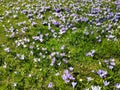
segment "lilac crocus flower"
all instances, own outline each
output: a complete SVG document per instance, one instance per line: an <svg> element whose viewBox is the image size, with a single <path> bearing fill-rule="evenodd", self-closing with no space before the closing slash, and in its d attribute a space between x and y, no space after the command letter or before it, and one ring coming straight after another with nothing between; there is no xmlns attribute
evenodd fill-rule
<svg viewBox="0 0 120 90"><path fill-rule="evenodd" d="M62 76L62 77L66 84L67 83L71 80L68 80L67 76L65 74L64 73Z"/></svg>
<svg viewBox="0 0 120 90"><path fill-rule="evenodd" d="M114 67L111 65L109 65L108 68L112 70Z"/></svg>
<svg viewBox="0 0 120 90"><path fill-rule="evenodd" d="M59 22L55 21L53 21L53 23L55 26L59 26L60 25Z"/></svg>
<svg viewBox="0 0 120 90"><path fill-rule="evenodd" d="M26 10L22 10L23 15L24 14L27 14L29 12Z"/></svg>
<svg viewBox="0 0 120 90"><path fill-rule="evenodd" d="M67 83L71 81L69 80L75 80L75 79L69 71L70 70L65 70L63 75L62 76L62 77L66 84Z"/></svg>
<svg viewBox="0 0 120 90"><path fill-rule="evenodd" d="M58 8L54 8L54 9L56 12L60 12L62 10Z"/></svg>
<svg viewBox="0 0 120 90"><path fill-rule="evenodd" d="M107 73L107 71L101 70L102 69L98 70L97 74L102 78L106 77Z"/></svg>
<svg viewBox="0 0 120 90"><path fill-rule="evenodd" d="M61 48L61 50L64 50L65 46L63 45Z"/></svg>
<svg viewBox="0 0 120 90"><path fill-rule="evenodd" d="M90 82L92 80L94 80L90 77L87 77L87 81Z"/></svg>
<svg viewBox="0 0 120 90"><path fill-rule="evenodd" d="M110 64L110 65L115 66L115 62L111 61Z"/></svg>
<svg viewBox="0 0 120 90"><path fill-rule="evenodd" d="M116 1L115 3L116 5L120 5L120 1Z"/></svg>
<svg viewBox="0 0 120 90"><path fill-rule="evenodd" d="M52 82L51 81L48 85L48 88L52 88L53 86Z"/></svg>
<svg viewBox="0 0 120 90"><path fill-rule="evenodd" d="M115 17L116 19L120 19L120 13L116 13Z"/></svg>
<svg viewBox="0 0 120 90"><path fill-rule="evenodd" d="M116 36L110 35L109 34L108 39L111 39L115 37Z"/></svg>
<svg viewBox="0 0 120 90"><path fill-rule="evenodd" d="M118 83L116 85L115 83L115 87L118 89L116 90L120 90L120 84Z"/></svg>
<svg viewBox="0 0 120 90"><path fill-rule="evenodd" d="M104 61L107 65L109 62L108 60L104 60Z"/></svg>
<svg viewBox="0 0 120 90"><path fill-rule="evenodd" d="M51 64L49 65L53 66L56 60L55 56L52 60Z"/></svg>
<svg viewBox="0 0 120 90"><path fill-rule="evenodd" d="M69 11L69 10L66 6L64 9L65 11Z"/></svg>
<svg viewBox="0 0 120 90"><path fill-rule="evenodd" d="M36 26L38 24L36 22L32 22L32 26Z"/></svg>
<svg viewBox="0 0 120 90"><path fill-rule="evenodd" d="M60 54L62 57L66 55L65 54L64 52Z"/></svg>
<svg viewBox="0 0 120 90"><path fill-rule="evenodd" d="M69 67L69 70L72 71L73 71L74 68L73 67Z"/></svg>
<svg viewBox="0 0 120 90"><path fill-rule="evenodd" d="M111 83L107 81L103 81L104 85L105 86L107 86Z"/></svg>
<svg viewBox="0 0 120 90"><path fill-rule="evenodd" d="M65 59L63 59L63 61L65 64L69 62Z"/></svg>

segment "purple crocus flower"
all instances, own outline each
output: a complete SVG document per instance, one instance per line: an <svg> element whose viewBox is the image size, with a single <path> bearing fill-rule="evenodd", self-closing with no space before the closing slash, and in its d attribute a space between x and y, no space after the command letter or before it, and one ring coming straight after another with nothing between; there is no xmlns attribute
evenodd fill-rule
<svg viewBox="0 0 120 90"><path fill-rule="evenodd" d="M64 9L65 11L69 11L69 10L66 6Z"/></svg>
<svg viewBox="0 0 120 90"><path fill-rule="evenodd" d="M66 31L66 28L64 27L61 28L62 31Z"/></svg>
<svg viewBox="0 0 120 90"><path fill-rule="evenodd" d="M106 77L107 73L107 71L101 70L102 69L98 70L97 74L102 78Z"/></svg>
<svg viewBox="0 0 120 90"><path fill-rule="evenodd" d="M116 5L120 5L120 1L116 1L115 3Z"/></svg>
<svg viewBox="0 0 120 90"><path fill-rule="evenodd" d="M70 76L68 78L71 80L75 80L75 79L70 73Z"/></svg>
<svg viewBox="0 0 120 90"><path fill-rule="evenodd" d="M116 13L115 18L116 19L120 19L120 13Z"/></svg>
<svg viewBox="0 0 120 90"><path fill-rule="evenodd" d="M66 84L67 83L71 81L69 80L75 80L75 79L72 75L69 70L65 70L63 75L62 76L62 77Z"/></svg>
<svg viewBox="0 0 120 90"><path fill-rule="evenodd" d="M65 74L64 73L62 76L62 77L66 84L67 83L71 80L68 80L67 76Z"/></svg>
<svg viewBox="0 0 120 90"><path fill-rule="evenodd" d="M60 25L59 22L55 21L53 21L53 23L55 26L59 26Z"/></svg>

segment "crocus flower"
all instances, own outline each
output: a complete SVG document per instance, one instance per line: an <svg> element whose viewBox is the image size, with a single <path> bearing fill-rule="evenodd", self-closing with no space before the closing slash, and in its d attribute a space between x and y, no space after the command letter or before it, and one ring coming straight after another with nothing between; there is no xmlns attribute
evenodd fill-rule
<svg viewBox="0 0 120 90"><path fill-rule="evenodd" d="M120 90L120 84L118 82L116 85L115 83L115 87L119 90Z"/></svg>
<svg viewBox="0 0 120 90"><path fill-rule="evenodd" d="M61 50L64 50L65 46L63 45L61 48Z"/></svg>
<svg viewBox="0 0 120 90"><path fill-rule="evenodd" d="M63 59L64 64L65 63L67 63L69 62L65 59Z"/></svg>
<svg viewBox="0 0 120 90"><path fill-rule="evenodd" d="M52 82L51 81L48 85L48 88L52 88L53 86Z"/></svg>
<svg viewBox="0 0 120 90"><path fill-rule="evenodd" d="M120 1L116 1L115 3L116 5L120 5Z"/></svg>
<svg viewBox="0 0 120 90"><path fill-rule="evenodd" d="M107 81L103 81L104 85L107 86L111 83Z"/></svg>
<svg viewBox="0 0 120 90"><path fill-rule="evenodd" d="M53 21L53 23L55 26L59 26L60 25L59 22L55 21Z"/></svg>
<svg viewBox="0 0 120 90"><path fill-rule="evenodd" d="M6 52L10 52L10 48L6 48L4 49Z"/></svg>
<svg viewBox="0 0 120 90"><path fill-rule="evenodd" d="M54 8L54 9L56 12L60 12L62 10L58 8Z"/></svg>
<svg viewBox="0 0 120 90"><path fill-rule="evenodd" d="M101 87L99 86L93 86L92 84L91 89L94 90L101 90Z"/></svg>
<svg viewBox="0 0 120 90"><path fill-rule="evenodd" d="M69 67L69 70L72 71L73 71L74 68L73 67Z"/></svg>
<svg viewBox="0 0 120 90"><path fill-rule="evenodd" d="M36 22L32 22L32 26L36 26L38 24Z"/></svg>
<svg viewBox="0 0 120 90"><path fill-rule="evenodd" d="M56 60L55 56L52 60L51 64L49 65L53 66Z"/></svg>
<svg viewBox="0 0 120 90"><path fill-rule="evenodd" d="M115 66L115 62L110 62L110 65Z"/></svg>
<svg viewBox="0 0 120 90"><path fill-rule="evenodd" d="M115 17L116 19L120 19L120 13L116 13Z"/></svg>
<svg viewBox="0 0 120 90"><path fill-rule="evenodd" d="M74 89L77 84L77 82L73 82L71 83L73 87Z"/></svg>
<svg viewBox="0 0 120 90"><path fill-rule="evenodd" d="M65 7L64 10L68 12L69 10L69 8Z"/></svg>
<svg viewBox="0 0 120 90"><path fill-rule="evenodd" d="M14 83L13 86L16 87L17 85L17 83Z"/></svg>
<svg viewBox="0 0 120 90"><path fill-rule="evenodd" d="M64 70L64 75L63 73L62 77L66 84L67 83L71 81L69 80L75 80L75 79L72 75L69 70Z"/></svg>
<svg viewBox="0 0 120 90"><path fill-rule="evenodd" d="M23 60L24 60L24 55L25 54L21 55L20 59Z"/></svg>
<svg viewBox="0 0 120 90"><path fill-rule="evenodd" d="M7 64L5 63L4 62L3 68L7 68Z"/></svg>
<svg viewBox="0 0 120 90"><path fill-rule="evenodd" d="M64 83L68 83L70 81L64 73L62 76L62 79L66 82Z"/></svg>
<svg viewBox="0 0 120 90"><path fill-rule="evenodd" d="M97 74L102 78L106 77L107 73L107 71L101 70L102 69L98 70Z"/></svg>
<svg viewBox="0 0 120 90"><path fill-rule="evenodd" d="M111 65L109 65L108 68L112 70L114 67Z"/></svg>
<svg viewBox="0 0 120 90"><path fill-rule="evenodd" d="M92 80L94 80L90 77L87 77L87 81L90 82Z"/></svg>

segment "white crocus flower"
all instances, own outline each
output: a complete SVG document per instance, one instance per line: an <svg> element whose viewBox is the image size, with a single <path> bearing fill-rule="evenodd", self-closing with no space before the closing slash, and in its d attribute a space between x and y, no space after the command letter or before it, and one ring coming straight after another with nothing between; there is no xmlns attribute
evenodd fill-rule
<svg viewBox="0 0 120 90"><path fill-rule="evenodd" d="M91 89L94 90L101 90L101 87L99 86L93 86L92 84Z"/></svg>
<svg viewBox="0 0 120 90"><path fill-rule="evenodd" d="M6 52L10 52L10 48L6 48L4 49Z"/></svg>
<svg viewBox="0 0 120 90"><path fill-rule="evenodd" d="M74 89L77 84L77 82L73 82L71 83L73 87Z"/></svg>

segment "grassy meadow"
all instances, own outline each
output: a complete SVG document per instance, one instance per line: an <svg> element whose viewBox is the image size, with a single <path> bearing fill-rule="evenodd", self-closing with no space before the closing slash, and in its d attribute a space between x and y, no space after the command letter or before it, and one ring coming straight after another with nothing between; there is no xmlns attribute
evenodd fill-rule
<svg viewBox="0 0 120 90"><path fill-rule="evenodd" d="M110 0L0 0L0 90L120 90L120 1Z"/></svg>

